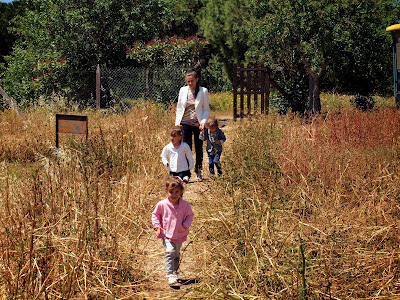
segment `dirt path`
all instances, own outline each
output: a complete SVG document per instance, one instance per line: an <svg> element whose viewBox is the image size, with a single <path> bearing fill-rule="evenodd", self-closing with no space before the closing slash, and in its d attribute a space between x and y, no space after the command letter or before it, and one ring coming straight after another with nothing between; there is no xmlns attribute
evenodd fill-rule
<svg viewBox="0 0 400 300"><path fill-rule="evenodd" d="M185 190L183 198L190 203L195 214L195 218L193 224L190 229L190 233L187 241L182 245L181 256L181 265L179 269L180 286L172 288L168 285L165 274L165 269L164 250L161 240L156 238L152 229L147 229L142 236L139 245L141 251L146 259L145 267L148 274L149 274L148 281L151 288L140 295L142 299L188 299L192 293L191 289L201 280L202 274L206 274L207 269L204 263L206 261L202 250L204 246L197 237L201 229L204 222L204 206L208 202L207 199L211 196L208 187L209 180L208 175L208 166L207 155L204 153L203 167L204 181L200 182L192 178L190 182L185 185ZM226 118L219 118L220 122L220 126L224 131L229 143L229 124L232 119L228 117Z"/></svg>

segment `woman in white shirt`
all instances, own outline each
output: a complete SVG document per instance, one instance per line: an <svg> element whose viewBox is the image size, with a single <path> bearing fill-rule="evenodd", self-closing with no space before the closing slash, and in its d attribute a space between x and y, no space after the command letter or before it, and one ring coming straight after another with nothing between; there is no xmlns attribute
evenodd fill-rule
<svg viewBox="0 0 400 300"><path fill-rule="evenodd" d="M194 141L196 157L195 168L196 178L200 180L202 179L201 170L202 172L203 150L203 141L199 138L200 130L204 129L205 123L209 116L210 111L209 104L208 91L206 88L199 86L200 74L200 66L198 63L194 68L187 71L185 77L187 85L181 88L179 94L176 115L175 125L181 125L184 133L183 140L186 143L192 148L192 135L194 135Z"/></svg>

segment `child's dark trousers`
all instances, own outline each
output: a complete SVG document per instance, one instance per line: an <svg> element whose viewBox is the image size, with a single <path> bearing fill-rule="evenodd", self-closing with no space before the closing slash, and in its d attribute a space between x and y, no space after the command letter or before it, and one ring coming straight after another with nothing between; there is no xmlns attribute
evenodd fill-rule
<svg viewBox="0 0 400 300"><path fill-rule="evenodd" d="M221 163L220 162L221 152L216 152L218 153L208 153L209 163L209 171L211 175L215 175L215 171L214 164L217 169L218 175L222 175Z"/></svg>
<svg viewBox="0 0 400 300"><path fill-rule="evenodd" d="M181 178L182 179L186 176L190 178L191 177L191 173L190 170L185 170L187 171L178 172L174 172L170 171L170 175L173 176L177 176Z"/></svg>

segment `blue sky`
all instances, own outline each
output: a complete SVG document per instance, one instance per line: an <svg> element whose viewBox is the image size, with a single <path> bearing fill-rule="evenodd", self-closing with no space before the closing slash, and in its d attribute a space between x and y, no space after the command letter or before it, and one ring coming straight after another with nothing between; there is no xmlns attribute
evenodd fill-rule
<svg viewBox="0 0 400 300"><path fill-rule="evenodd" d="M0 0L0 2L7 3L13 2L13 0Z"/></svg>

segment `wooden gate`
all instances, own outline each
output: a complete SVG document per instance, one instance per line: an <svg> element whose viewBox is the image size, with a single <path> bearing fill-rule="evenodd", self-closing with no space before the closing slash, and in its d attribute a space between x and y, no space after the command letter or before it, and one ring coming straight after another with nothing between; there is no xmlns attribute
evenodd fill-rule
<svg viewBox="0 0 400 300"><path fill-rule="evenodd" d="M271 77L272 71L271 69L260 64L250 64L246 67L242 64L238 67L235 63L234 67L233 86L233 117L235 121L237 117L243 118L245 115L245 105L247 108L247 115L249 116L257 112L260 106L262 114L268 114L269 108L270 87L272 86L278 90L291 104L294 104L291 98ZM238 115L238 99L239 103L240 112ZM253 101L251 100L253 95Z"/></svg>

